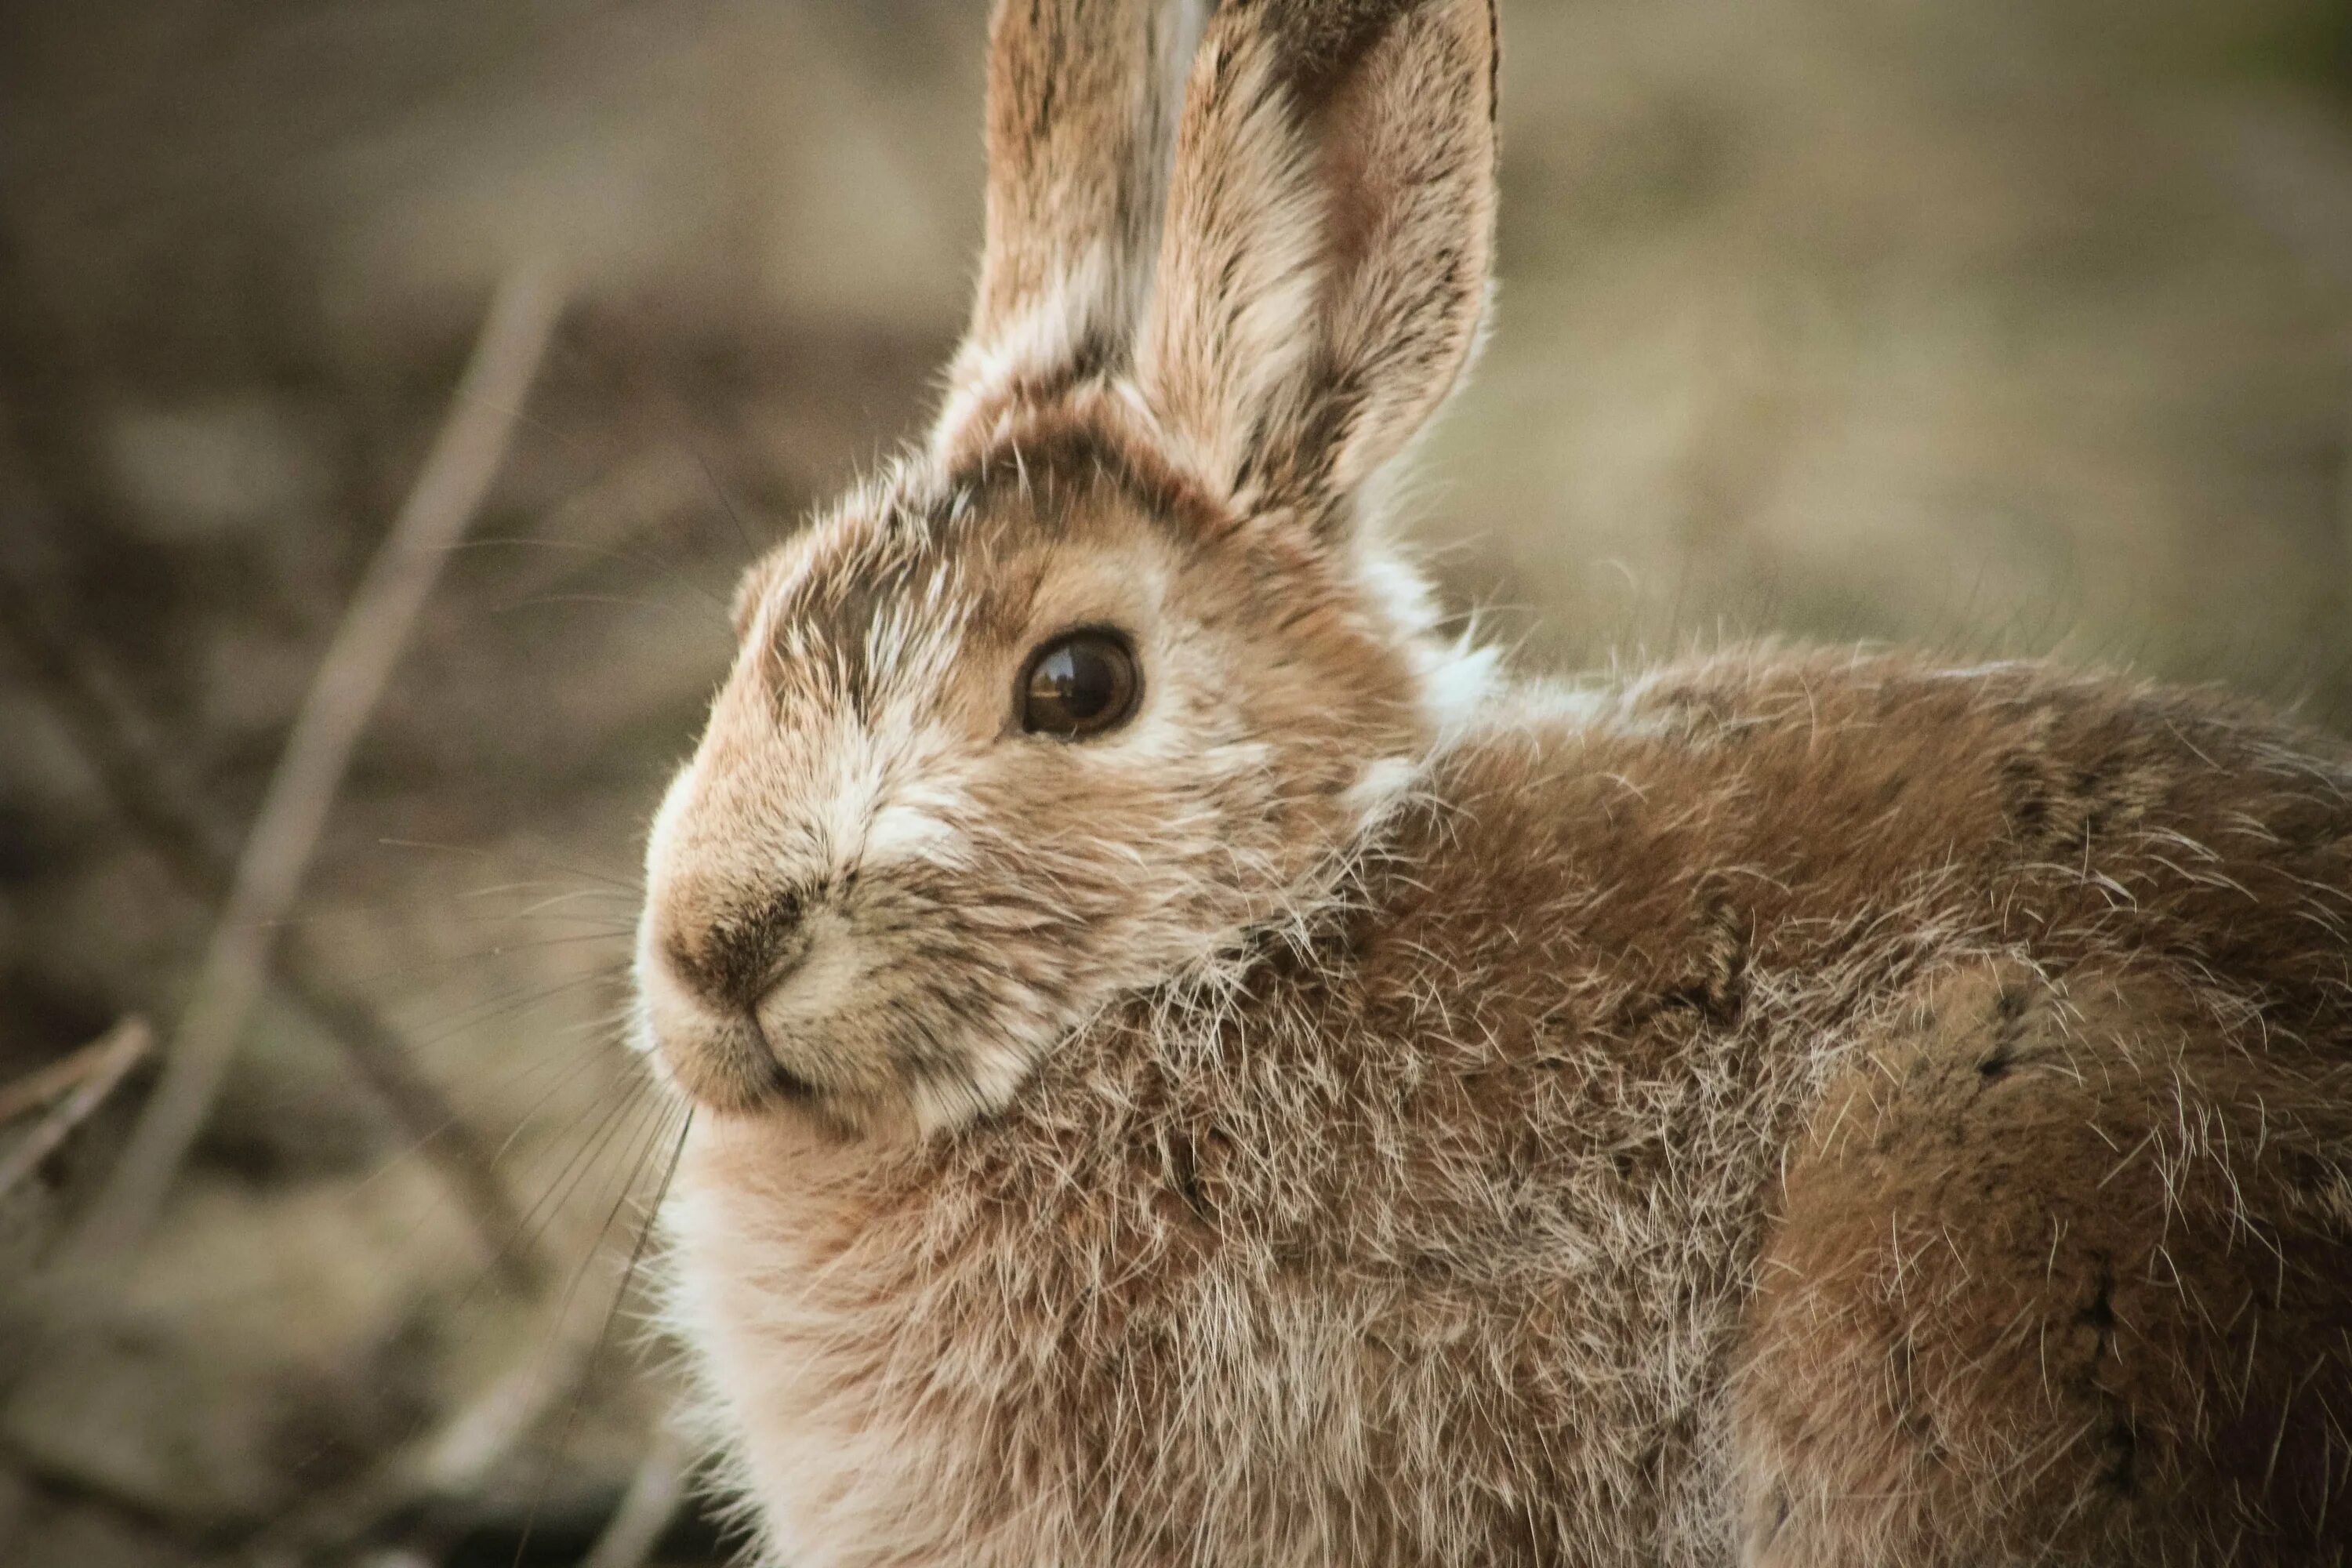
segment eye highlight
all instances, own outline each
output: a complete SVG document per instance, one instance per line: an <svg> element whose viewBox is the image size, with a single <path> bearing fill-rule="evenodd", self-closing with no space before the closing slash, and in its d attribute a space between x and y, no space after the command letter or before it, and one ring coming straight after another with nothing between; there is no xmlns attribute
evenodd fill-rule
<svg viewBox="0 0 2352 1568"><path fill-rule="evenodd" d="M1122 635L1106 628L1085 628L1062 635L1042 646L1030 658L1018 690L1022 726L1025 731L1066 740L1090 738L1115 728L1133 715L1141 687L1139 671L1130 646Z"/></svg>

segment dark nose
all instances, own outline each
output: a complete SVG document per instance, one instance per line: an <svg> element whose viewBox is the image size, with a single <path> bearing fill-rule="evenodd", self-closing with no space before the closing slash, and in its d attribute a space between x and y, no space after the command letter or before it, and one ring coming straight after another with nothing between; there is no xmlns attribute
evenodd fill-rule
<svg viewBox="0 0 2352 1568"><path fill-rule="evenodd" d="M689 914L673 921L662 945L677 975L707 1003L721 1011L751 1011L765 994L800 963L807 949L802 934L806 899L797 891L783 891L750 903L719 908L698 920Z"/></svg>

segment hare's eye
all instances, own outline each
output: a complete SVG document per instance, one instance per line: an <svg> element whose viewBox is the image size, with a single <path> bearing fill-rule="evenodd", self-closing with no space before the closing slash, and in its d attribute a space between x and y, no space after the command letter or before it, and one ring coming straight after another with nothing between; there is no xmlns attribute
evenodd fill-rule
<svg viewBox="0 0 2352 1568"><path fill-rule="evenodd" d="M1096 736L1125 721L1134 712L1141 684L1135 658L1125 637L1107 629L1084 629L1061 636L1043 646L1031 657L1019 690L1023 728L1028 731L1066 740Z"/></svg>

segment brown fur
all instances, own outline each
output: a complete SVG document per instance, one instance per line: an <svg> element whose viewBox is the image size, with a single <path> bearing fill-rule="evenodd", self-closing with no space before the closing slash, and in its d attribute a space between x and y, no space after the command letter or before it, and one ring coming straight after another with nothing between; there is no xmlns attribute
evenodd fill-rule
<svg viewBox="0 0 2352 1568"><path fill-rule="evenodd" d="M1045 332L1010 372L989 284L937 441L755 570L743 596L743 652L655 827L639 970L645 1044L698 1110L671 1205L675 1322L706 1374L712 1430L778 1563L817 1565L1945 1564L2309 1563L2352 1550L2352 763L2337 747L2221 700L2020 665L1951 671L1913 656L1747 650L1577 689L1503 680L1485 654L1438 637L1425 592L1378 526L1380 478L1456 379L1475 343L1491 244L1493 32L1486 0L1350 0L1286 9L1226 0L1200 47L1133 353ZM1143 70L1136 7L1000 8L992 154L1077 200L992 198L992 276L1068 301L1097 249L1132 254L1132 138L1023 139L1004 93L1040 91L1039 42ZM1130 725L1081 743L1024 734L1013 696L1030 651L1069 627L1105 624L1134 641L1144 696ZM1154 109L1135 80L1079 71L1097 104Z"/></svg>
<svg viewBox="0 0 2352 1568"><path fill-rule="evenodd" d="M1240 997L1144 996L1067 1041L1003 1116L887 1155L769 1122L732 1125L694 1154L715 1243L775 1247L746 1311L814 1358L793 1380L845 1405L803 1417L958 1432L919 1459L908 1495L968 1500L869 1557L854 1542L827 1562L2310 1563L2343 1550L2352 1358L2352 1009L2340 933L2352 877L2344 769L2314 765L2290 738L2197 702L2017 670L1958 680L1902 660L1731 657L1653 680L1605 731L1539 717L1496 728L1366 850L1350 897L1264 944ZM2084 817L2129 794L2133 820L2057 848L2031 826L2046 806ZM2016 776L2042 769L2073 781L2053 799L2019 795Z"/></svg>

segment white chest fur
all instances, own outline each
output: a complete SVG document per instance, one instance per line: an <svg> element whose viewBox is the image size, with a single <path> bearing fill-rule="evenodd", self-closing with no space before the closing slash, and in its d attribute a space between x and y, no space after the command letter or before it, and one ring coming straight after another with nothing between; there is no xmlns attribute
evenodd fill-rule
<svg viewBox="0 0 2352 1568"><path fill-rule="evenodd" d="M955 1477L971 1472L969 1440L951 1419L929 1419L894 1399L893 1355L907 1348L874 1301L890 1282L846 1278L842 1256L825 1243L860 1221L823 1177L835 1156L805 1132L739 1124L696 1127L664 1218L671 1239L669 1319L698 1361L709 1436L730 1458L735 1483L758 1510L769 1553L794 1568L846 1568L866 1563L977 1561L965 1547L951 1547Z"/></svg>

